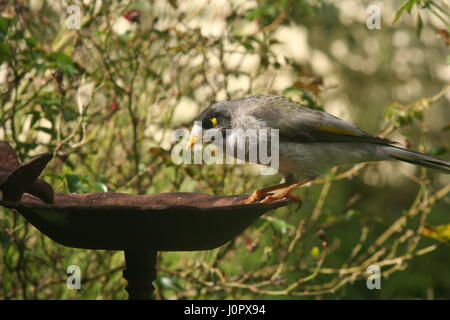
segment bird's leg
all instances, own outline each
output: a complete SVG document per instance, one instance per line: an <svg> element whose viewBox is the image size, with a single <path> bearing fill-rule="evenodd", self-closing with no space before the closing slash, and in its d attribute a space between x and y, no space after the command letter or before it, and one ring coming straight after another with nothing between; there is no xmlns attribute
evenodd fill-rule
<svg viewBox="0 0 450 320"><path fill-rule="evenodd" d="M289 187L289 183L285 182L280 184L266 188L254 191L250 197L240 202L243 204L252 204L258 202L258 201L263 199L270 195L271 192L277 190Z"/></svg>
<svg viewBox="0 0 450 320"><path fill-rule="evenodd" d="M294 201L295 202L299 203L299 207L301 205L302 201L300 197L296 195L291 193L292 191L305 184L314 180L314 178L308 177L303 179L299 182L294 184L289 185L278 192L274 194L270 194L266 196L263 200L259 201L262 203L269 203L285 199L290 199Z"/></svg>

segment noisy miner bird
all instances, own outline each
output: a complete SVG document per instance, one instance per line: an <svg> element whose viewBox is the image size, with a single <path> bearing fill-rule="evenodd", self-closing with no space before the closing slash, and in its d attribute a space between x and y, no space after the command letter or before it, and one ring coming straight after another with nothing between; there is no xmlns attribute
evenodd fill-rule
<svg viewBox="0 0 450 320"><path fill-rule="evenodd" d="M203 135L210 130L220 131L226 142L228 129L279 129L279 171L284 177L284 182L275 186L255 191L244 203L266 203L288 198L301 202L299 197L290 192L302 185L311 181L331 168L339 165L388 160L399 160L426 167L436 169L448 174L450 173L450 162L399 147L394 141L372 135L343 120L325 112L308 108L285 97L273 95L255 95L243 99L219 102L213 104L202 112L196 120L201 122L201 130ZM200 135L192 135L188 144L188 149L198 142Z"/></svg>

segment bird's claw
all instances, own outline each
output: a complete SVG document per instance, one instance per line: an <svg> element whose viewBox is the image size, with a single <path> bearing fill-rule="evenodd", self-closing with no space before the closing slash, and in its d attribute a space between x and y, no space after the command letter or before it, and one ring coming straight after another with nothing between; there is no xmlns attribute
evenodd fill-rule
<svg viewBox="0 0 450 320"><path fill-rule="evenodd" d="M272 195L268 195L263 199L259 202L262 203L272 203L278 201L287 200L287 199L299 204L297 210L301 207L302 203L301 197L292 193L288 192L286 193L282 192L277 194Z"/></svg>
<svg viewBox="0 0 450 320"><path fill-rule="evenodd" d="M252 204L259 203L267 197L272 195L272 193L268 193L263 191L264 190L257 190L253 192L251 196L246 199L241 201L241 204Z"/></svg>
<svg viewBox="0 0 450 320"><path fill-rule="evenodd" d="M301 198L297 195L293 194L292 191L296 189L302 185L313 180L310 178L306 178L295 184L288 185L287 183L283 183L278 185L263 189L257 190L248 198L240 202L243 204L267 203L271 203L279 201L288 200L298 203L297 211L301 207L302 203Z"/></svg>
<svg viewBox="0 0 450 320"><path fill-rule="evenodd" d="M296 203L298 203L298 206L296 210L300 209L302 202L301 198L297 195L294 194L290 192L271 193L265 193L260 190L256 190L250 197L240 202L243 204L267 203L271 203L279 201L288 200L290 200Z"/></svg>

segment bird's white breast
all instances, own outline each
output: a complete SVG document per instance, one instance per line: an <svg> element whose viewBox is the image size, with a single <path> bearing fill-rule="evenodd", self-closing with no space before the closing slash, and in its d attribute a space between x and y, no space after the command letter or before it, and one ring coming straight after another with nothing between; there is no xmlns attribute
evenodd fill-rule
<svg viewBox="0 0 450 320"><path fill-rule="evenodd" d="M338 165L380 160L385 159L386 155L375 145L371 145L358 143L310 143L280 142L280 172L284 174L293 174L298 180L307 176L317 176L324 173L331 168Z"/></svg>

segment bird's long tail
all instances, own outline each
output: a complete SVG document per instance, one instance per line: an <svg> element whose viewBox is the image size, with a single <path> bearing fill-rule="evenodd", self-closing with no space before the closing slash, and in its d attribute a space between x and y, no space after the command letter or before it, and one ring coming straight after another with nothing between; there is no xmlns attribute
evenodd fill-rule
<svg viewBox="0 0 450 320"><path fill-rule="evenodd" d="M450 174L450 161L447 161L430 156L417 152L393 146L387 146L383 148L387 153L391 157L395 159L426 167L438 170L445 173Z"/></svg>

